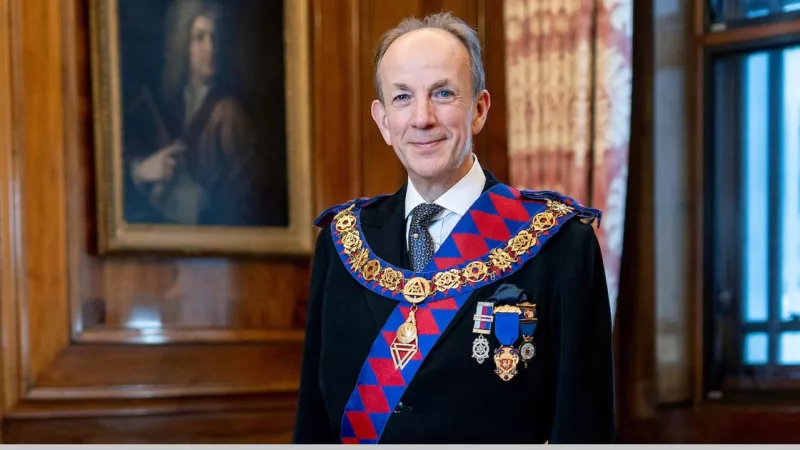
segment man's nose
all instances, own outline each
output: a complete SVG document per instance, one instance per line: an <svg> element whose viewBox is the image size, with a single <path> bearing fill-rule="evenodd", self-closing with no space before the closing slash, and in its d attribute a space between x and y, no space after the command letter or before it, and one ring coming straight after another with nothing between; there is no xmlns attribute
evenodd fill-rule
<svg viewBox="0 0 800 450"><path fill-rule="evenodd" d="M435 123L435 107L429 99L415 102L412 121L412 125L417 128L427 128L433 126Z"/></svg>

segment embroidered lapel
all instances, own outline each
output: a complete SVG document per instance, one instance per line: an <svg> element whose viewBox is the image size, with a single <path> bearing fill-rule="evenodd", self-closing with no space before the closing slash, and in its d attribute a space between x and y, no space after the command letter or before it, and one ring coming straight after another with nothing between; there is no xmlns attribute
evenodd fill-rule
<svg viewBox="0 0 800 450"><path fill-rule="evenodd" d="M406 188L405 186L373 210L364 210L362 217L362 228L364 240L371 243L371 247L376 256L398 267L408 268L407 255L405 243L405 231L404 202ZM397 303L370 290L363 290L366 301L377 329L381 329L392 311L396 308Z"/></svg>

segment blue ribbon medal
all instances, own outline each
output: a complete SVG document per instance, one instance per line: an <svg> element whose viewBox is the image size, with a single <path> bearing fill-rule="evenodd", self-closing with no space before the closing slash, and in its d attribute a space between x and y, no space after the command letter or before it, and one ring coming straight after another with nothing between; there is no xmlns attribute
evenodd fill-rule
<svg viewBox="0 0 800 450"><path fill-rule="evenodd" d="M495 372L503 381L510 381L518 372L517 367L520 357L520 353L514 346L520 335L520 315L522 310L516 305L525 294L517 287L509 284L504 284L498 288L493 297L497 300L494 309L494 326L495 336L502 345L494 351L494 359L496 367Z"/></svg>

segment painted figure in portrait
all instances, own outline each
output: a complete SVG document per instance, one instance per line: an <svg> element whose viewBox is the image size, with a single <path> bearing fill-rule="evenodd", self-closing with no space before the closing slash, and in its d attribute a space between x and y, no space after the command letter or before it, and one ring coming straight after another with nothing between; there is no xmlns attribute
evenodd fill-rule
<svg viewBox="0 0 800 450"><path fill-rule="evenodd" d="M118 5L123 121L122 144L124 220L129 223L169 224L201 226L287 226L288 220L286 155L281 2L186 0L158 1L120 0Z"/></svg>

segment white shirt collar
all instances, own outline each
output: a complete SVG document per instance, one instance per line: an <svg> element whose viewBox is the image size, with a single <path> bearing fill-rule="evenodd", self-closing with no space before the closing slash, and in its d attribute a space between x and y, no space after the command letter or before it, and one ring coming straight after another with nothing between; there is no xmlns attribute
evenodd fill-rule
<svg viewBox="0 0 800 450"><path fill-rule="evenodd" d="M203 85L199 88L195 89L188 85L184 88L185 112L185 122L188 123L198 111L209 91L208 85Z"/></svg>
<svg viewBox="0 0 800 450"><path fill-rule="evenodd" d="M463 216L472 205L482 194L486 181L486 177L478 160L477 156L473 155L474 161L470 170L466 175L453 186L433 202L454 213ZM408 218L414 208L425 201L416 189L409 178L405 201L405 217Z"/></svg>

